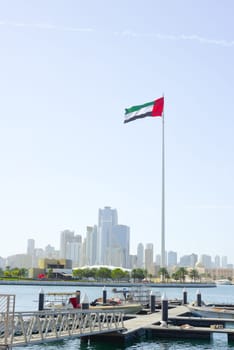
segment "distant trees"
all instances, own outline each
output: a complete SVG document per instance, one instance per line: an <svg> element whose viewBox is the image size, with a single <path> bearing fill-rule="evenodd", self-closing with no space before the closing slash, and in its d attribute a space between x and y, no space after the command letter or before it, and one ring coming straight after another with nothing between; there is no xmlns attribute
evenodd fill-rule
<svg viewBox="0 0 234 350"><path fill-rule="evenodd" d="M172 275L172 278L177 281L179 280L181 282L185 282L186 275L188 275L188 272L186 268L185 267L181 267L175 271Z"/></svg>
<svg viewBox="0 0 234 350"><path fill-rule="evenodd" d="M97 278L103 281L111 278L111 269L104 267L102 267L98 269L97 272Z"/></svg>
<svg viewBox="0 0 234 350"><path fill-rule="evenodd" d="M200 279L200 274L199 276L198 270L194 269L191 269L188 274L192 281L195 282Z"/></svg>
<svg viewBox="0 0 234 350"><path fill-rule="evenodd" d="M167 269L165 267L161 267L159 270L159 274L161 278L161 280L163 283L166 279L168 281L170 277L170 276Z"/></svg>
<svg viewBox="0 0 234 350"><path fill-rule="evenodd" d="M130 276L129 272L124 270L120 268L110 269L106 267L101 267L99 268L93 268L91 269L87 268L83 269L79 268L73 270L73 277L81 280L84 279L93 279L99 281L115 280L118 281L125 280L129 281L130 277Z"/></svg>
<svg viewBox="0 0 234 350"><path fill-rule="evenodd" d="M28 271L26 268L14 268L10 269L10 265L9 267L8 265L4 271L2 269L0 273L1 277L10 278L23 278L27 277Z"/></svg>
<svg viewBox="0 0 234 350"><path fill-rule="evenodd" d="M146 276L147 278L147 271L145 269L137 268L135 270L134 268L131 272L131 277L135 283L136 279L137 280L139 281L140 279L140 281L144 279Z"/></svg>
<svg viewBox="0 0 234 350"><path fill-rule="evenodd" d="M111 278L114 280L121 281L119 280L127 279L128 281L129 277L129 273L126 271L124 271L120 268L116 268L111 271Z"/></svg>

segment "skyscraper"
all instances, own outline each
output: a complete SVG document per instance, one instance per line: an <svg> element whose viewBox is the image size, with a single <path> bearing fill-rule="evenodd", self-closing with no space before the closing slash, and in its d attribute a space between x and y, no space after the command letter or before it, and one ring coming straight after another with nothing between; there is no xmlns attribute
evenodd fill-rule
<svg viewBox="0 0 234 350"><path fill-rule="evenodd" d="M105 209L99 209L98 228L98 264L108 264L108 251L111 246L112 238L112 227L118 224L117 210L115 209L111 209L111 207L107 206L103 208Z"/></svg>
<svg viewBox="0 0 234 350"><path fill-rule="evenodd" d="M35 244L35 240L33 239L28 239L27 244L27 254L31 256L35 255L34 254Z"/></svg>
<svg viewBox="0 0 234 350"><path fill-rule="evenodd" d="M111 247L111 256L112 261L109 262L112 265L124 267L129 267L129 261L130 239L130 229L128 226L124 225L114 225L112 228L112 233L110 249ZM115 264L112 262L115 261ZM117 256L118 254L118 258L117 260Z"/></svg>
<svg viewBox="0 0 234 350"><path fill-rule="evenodd" d="M85 265L95 265L97 262L97 227L95 224L92 228L92 226L87 226L86 231L86 237L85 256Z"/></svg>
<svg viewBox="0 0 234 350"><path fill-rule="evenodd" d="M72 259L71 255L74 256L74 253L77 257L78 252L76 252L76 248L78 249L80 243L81 245L82 241L82 236L80 235L76 235L75 236L74 231L66 230L65 230L61 232L60 239L60 257L64 259ZM75 260L77 264L78 263L77 258Z"/></svg>
<svg viewBox="0 0 234 350"><path fill-rule="evenodd" d="M146 243L145 254L145 269L146 269L148 273L153 274L154 274L154 270L153 257L154 256L153 251L153 245L152 243L148 243L147 245Z"/></svg>
<svg viewBox="0 0 234 350"><path fill-rule="evenodd" d="M137 267L143 269L144 267L144 247L142 243L139 243L137 247Z"/></svg>
<svg viewBox="0 0 234 350"><path fill-rule="evenodd" d="M27 244L27 255L29 255L31 260L31 266L29 267L33 267L35 264L35 240L33 239L28 239Z"/></svg>
<svg viewBox="0 0 234 350"><path fill-rule="evenodd" d="M74 237L74 231L71 231L67 229L68 230L63 230L60 235L60 256L61 258L66 259L67 257L67 243L72 241L72 240Z"/></svg>
<svg viewBox="0 0 234 350"><path fill-rule="evenodd" d="M176 266L177 264L177 252L171 251L169 251L168 254L168 267Z"/></svg>

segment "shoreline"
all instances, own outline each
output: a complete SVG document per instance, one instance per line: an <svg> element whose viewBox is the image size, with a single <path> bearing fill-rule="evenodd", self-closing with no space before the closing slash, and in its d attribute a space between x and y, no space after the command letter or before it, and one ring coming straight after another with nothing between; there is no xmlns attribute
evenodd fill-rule
<svg viewBox="0 0 234 350"><path fill-rule="evenodd" d="M96 287L104 287L102 286L109 287L130 287L128 288L136 287L165 288L212 288L217 287L216 283L212 282L208 283L189 282L185 283L138 283L118 282L120 283L114 282L89 282L67 281L47 281L49 280L44 281L34 280L35 281L19 280L10 281L4 280L0 280L0 285L21 285L28 286L32 285L45 286L73 286Z"/></svg>

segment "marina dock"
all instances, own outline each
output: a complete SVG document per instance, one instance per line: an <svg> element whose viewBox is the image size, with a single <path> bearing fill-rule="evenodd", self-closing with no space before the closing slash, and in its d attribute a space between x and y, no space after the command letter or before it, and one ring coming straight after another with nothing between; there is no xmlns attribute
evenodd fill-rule
<svg viewBox="0 0 234 350"><path fill-rule="evenodd" d="M14 300L13 296L5 295L0 297L0 305L7 310L0 312L0 349L10 349L13 347L29 345L74 338L79 338L85 341L99 339L110 341L123 342L131 340L135 340L142 335L159 338L171 338L204 339L209 340L215 334L225 334L228 342L234 341L234 320L226 319L210 319L202 317L195 317L190 314L186 305L176 305L167 309L167 318L166 322L163 308L154 312L148 309L144 310L144 314L131 315L127 315L122 312L117 312L113 310L105 311L99 311L76 309L49 310L26 312L14 312L12 308L14 304Z"/></svg>
<svg viewBox="0 0 234 350"><path fill-rule="evenodd" d="M154 313L149 313L145 315L128 315L129 319L124 320L124 329L123 331L112 334L105 335L106 338L113 338L117 341L123 342L136 339L136 338L144 335L152 337L169 339L168 338L180 339L178 338L189 339L203 339L207 340L211 339L214 334L226 334L228 342L234 341L234 327L234 320L215 318L207 318L193 317L188 311L187 307L182 305L183 306L177 306L168 310L168 323L162 322L162 312L158 311Z"/></svg>

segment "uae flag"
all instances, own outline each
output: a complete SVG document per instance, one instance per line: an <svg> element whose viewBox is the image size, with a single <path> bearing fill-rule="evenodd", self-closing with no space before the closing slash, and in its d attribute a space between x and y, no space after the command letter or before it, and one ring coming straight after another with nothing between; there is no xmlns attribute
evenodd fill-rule
<svg viewBox="0 0 234 350"><path fill-rule="evenodd" d="M155 100L141 105L133 106L129 108L125 109L125 118L124 123L126 123L134 120L137 119L148 117L162 117L164 106L164 96L160 98Z"/></svg>

